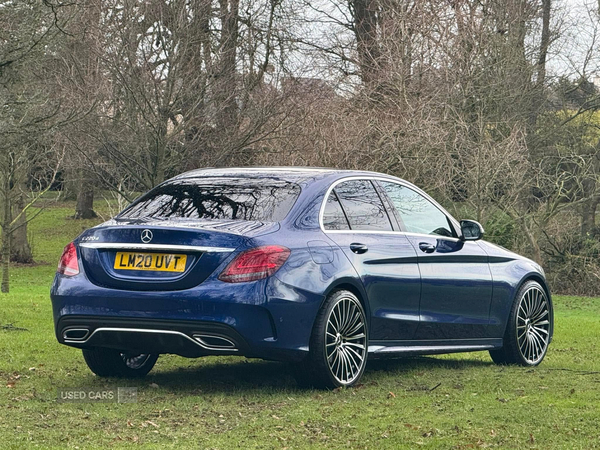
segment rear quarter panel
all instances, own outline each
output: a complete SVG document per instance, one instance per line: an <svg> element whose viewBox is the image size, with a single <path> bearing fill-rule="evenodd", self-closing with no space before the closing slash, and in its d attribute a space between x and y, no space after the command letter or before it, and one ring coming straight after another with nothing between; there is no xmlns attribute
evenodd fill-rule
<svg viewBox="0 0 600 450"><path fill-rule="evenodd" d="M337 284L342 284L345 280L349 283L353 283L358 290L363 287L356 283L357 274L342 251L328 240L320 230L307 231L286 227L279 232L259 238L252 239L252 246L273 245L282 245L290 249L291 253L285 264L270 278L266 288L266 307L272 316L277 333L278 345L307 351L314 321L329 291Z"/></svg>

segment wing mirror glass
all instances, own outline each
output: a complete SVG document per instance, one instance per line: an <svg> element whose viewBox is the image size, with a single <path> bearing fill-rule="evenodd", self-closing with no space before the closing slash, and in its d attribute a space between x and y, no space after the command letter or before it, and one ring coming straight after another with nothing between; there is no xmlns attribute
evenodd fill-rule
<svg viewBox="0 0 600 450"><path fill-rule="evenodd" d="M461 220L460 223L462 235L462 240L478 240L483 238L484 234L484 230L481 224L476 221L470 220Z"/></svg>

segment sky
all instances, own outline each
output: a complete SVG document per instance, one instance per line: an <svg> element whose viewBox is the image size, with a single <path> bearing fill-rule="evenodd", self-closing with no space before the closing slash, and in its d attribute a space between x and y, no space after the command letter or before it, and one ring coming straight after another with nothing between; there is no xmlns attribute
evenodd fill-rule
<svg viewBox="0 0 600 450"><path fill-rule="evenodd" d="M555 39L551 46L547 61L548 77L566 76L574 80L584 75L591 81L597 73L600 77L600 17L598 13L600 0L552 0L553 7L552 24L552 29L556 32ZM328 0L308 1L296 12L304 17L306 24L303 31L314 36L319 34L326 42L352 40L352 36L344 34L339 27L333 26L325 20L322 11L324 11L335 19L342 19L343 11L332 6L335 2ZM321 65L318 60L311 60L306 52L300 52L294 68L294 73L328 79L336 78L336 74L319 72L325 65ZM534 42L535 47L540 42Z"/></svg>
<svg viewBox="0 0 600 450"><path fill-rule="evenodd" d="M558 31L559 36L551 47L548 62L549 72L554 75L566 75L572 78L584 75L591 79L596 73L600 73L600 30L598 26L598 0L555 0L554 4L555 10L553 24Z"/></svg>

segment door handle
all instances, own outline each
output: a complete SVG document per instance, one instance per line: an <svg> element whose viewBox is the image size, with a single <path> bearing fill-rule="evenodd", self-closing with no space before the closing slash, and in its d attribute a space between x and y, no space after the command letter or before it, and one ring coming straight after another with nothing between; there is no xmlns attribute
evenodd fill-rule
<svg viewBox="0 0 600 450"><path fill-rule="evenodd" d="M368 251L368 247L366 245L359 243L351 243L350 246L351 251L357 254L362 254L367 252Z"/></svg>
<svg viewBox="0 0 600 450"><path fill-rule="evenodd" d="M437 247L432 244L425 242L420 242L419 245L420 250L426 253L433 253L435 250L436 248Z"/></svg>

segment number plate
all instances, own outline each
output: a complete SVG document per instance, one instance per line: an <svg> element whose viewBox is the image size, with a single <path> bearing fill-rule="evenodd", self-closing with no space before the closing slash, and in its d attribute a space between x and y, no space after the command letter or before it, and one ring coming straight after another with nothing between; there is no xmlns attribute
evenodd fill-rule
<svg viewBox="0 0 600 450"><path fill-rule="evenodd" d="M114 269L125 270L167 271L168 272L183 272L186 266L187 256L182 254L165 254L145 253L123 252L117 252L114 267Z"/></svg>

